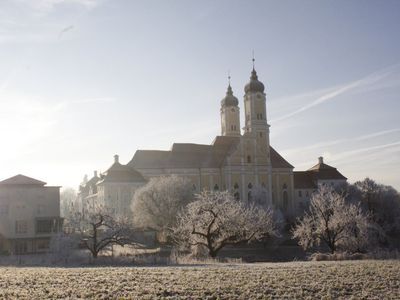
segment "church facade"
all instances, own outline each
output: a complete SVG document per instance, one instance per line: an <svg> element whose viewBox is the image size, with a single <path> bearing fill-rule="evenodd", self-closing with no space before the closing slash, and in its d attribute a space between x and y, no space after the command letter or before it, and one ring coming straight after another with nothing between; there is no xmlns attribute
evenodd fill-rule
<svg viewBox="0 0 400 300"><path fill-rule="evenodd" d="M266 95L264 84L259 80L256 71L253 66L250 79L244 88L244 123L242 128L240 122L240 114L239 101L234 95L229 82L225 97L221 101L220 113L221 121L221 135L215 137L212 143L208 145L187 143L174 143L170 151L154 150L137 150L132 159L126 165L122 165L116 160L109 170L102 174L97 178L89 180L98 187L81 186L81 199L95 199L123 208L121 201L126 202L128 198L132 198L136 188L144 184L146 180L152 177L172 175L184 176L192 182L194 190L198 192L204 189L211 190L229 190L237 199L249 203L261 194L262 201L269 203L287 214L292 214L298 208L296 184L292 165L283 158L270 144L270 126L267 119ZM301 185L301 188L312 190L316 188L314 182L308 186ZM95 194L90 194L89 190L96 190Z"/></svg>

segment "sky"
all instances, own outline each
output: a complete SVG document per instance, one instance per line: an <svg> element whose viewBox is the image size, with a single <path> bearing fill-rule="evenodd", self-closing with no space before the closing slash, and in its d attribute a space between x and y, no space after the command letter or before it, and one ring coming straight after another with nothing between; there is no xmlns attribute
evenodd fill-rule
<svg viewBox="0 0 400 300"><path fill-rule="evenodd" d="M51 185L77 188L85 174L92 175L94 170L104 172L113 162L113 154L119 154L121 163L127 163L138 149L153 149L168 150L174 142L210 144L220 132L220 101L225 95L230 73L233 92L238 97L242 112L241 121L243 126L243 89L250 77L253 50L259 79L266 85L268 122L271 126L271 145L298 170L306 170L317 163L317 157L323 156L326 163L335 167L352 182L369 177L400 190L400 1L264 1L208 0L204 1L62 0L0 0L0 180L19 174L37 178Z"/></svg>

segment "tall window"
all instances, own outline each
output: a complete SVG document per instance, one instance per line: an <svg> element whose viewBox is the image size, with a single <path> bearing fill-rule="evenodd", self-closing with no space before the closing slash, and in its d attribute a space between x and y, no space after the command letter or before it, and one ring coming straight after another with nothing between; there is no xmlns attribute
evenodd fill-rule
<svg viewBox="0 0 400 300"><path fill-rule="evenodd" d="M251 157L249 154L247 157L247 163L251 163Z"/></svg>
<svg viewBox="0 0 400 300"><path fill-rule="evenodd" d="M234 197L236 200L240 200L239 186L238 183L235 183L234 186Z"/></svg>
<svg viewBox="0 0 400 300"><path fill-rule="evenodd" d="M248 190L249 188L248 193L248 200L249 202L252 201L252 190L251 190L253 186L252 187L252 183L249 183L248 186Z"/></svg>
<svg viewBox="0 0 400 300"><path fill-rule="evenodd" d="M20 221L16 221L15 226L15 230L16 234L22 234L27 233L28 223L26 220L18 220Z"/></svg>
<svg viewBox="0 0 400 300"><path fill-rule="evenodd" d="M288 193L285 189L285 191L283 191L283 209L286 211L288 208Z"/></svg>
<svg viewBox="0 0 400 300"><path fill-rule="evenodd" d="M219 188L218 184L215 184L214 186L214 190L217 191L219 190Z"/></svg>
<svg viewBox="0 0 400 300"><path fill-rule="evenodd" d="M301 197L302 197L302 191L300 189L298 192L298 196Z"/></svg>

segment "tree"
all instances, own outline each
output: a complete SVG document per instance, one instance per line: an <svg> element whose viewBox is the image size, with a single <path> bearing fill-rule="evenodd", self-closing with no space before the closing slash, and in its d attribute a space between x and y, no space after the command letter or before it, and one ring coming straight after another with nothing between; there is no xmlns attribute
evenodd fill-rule
<svg viewBox="0 0 400 300"><path fill-rule="evenodd" d="M97 258L100 251L101 251L112 245L118 245L123 246L129 244L135 244L132 225L127 218L121 217L114 218L104 207L99 206L84 216L80 212L76 213L76 217L71 221L75 224L74 227L77 228L80 235L80 239L83 246L91 252L93 258Z"/></svg>
<svg viewBox="0 0 400 300"><path fill-rule="evenodd" d="M185 210L179 213L177 223L173 230L173 235L177 244L184 247L197 246L202 246L206 248L210 256L214 258L223 247L256 240L261 240L269 236L277 236L277 232L271 209L259 207L253 205L245 206L242 202L235 200L229 192L208 191L204 191L196 196L196 200L188 205Z"/></svg>
<svg viewBox="0 0 400 300"><path fill-rule="evenodd" d="M381 226L388 235L397 236L400 232L400 218L398 217L400 214L400 195L393 187L380 184L369 178L366 178L362 181L356 182L353 186L351 196L361 202L361 205L370 215L373 221Z"/></svg>
<svg viewBox="0 0 400 300"><path fill-rule="evenodd" d="M79 208L78 209L77 197L77 193L75 189L68 187L64 189L63 189L60 194L60 212L61 216L67 219L71 217Z"/></svg>
<svg viewBox="0 0 400 300"><path fill-rule="evenodd" d="M187 179L176 176L169 176L167 177L163 177L151 178L149 182L135 192L131 207L133 214L134 223L142 227L149 227L158 230L163 233L167 232L176 224L176 217L179 211L186 206L189 202L193 200L193 189L192 185Z"/></svg>
<svg viewBox="0 0 400 300"><path fill-rule="evenodd" d="M299 244L305 249L324 243L329 248L331 253L335 252L339 246L351 245L351 238L353 238L353 246L358 247L364 242L366 237L367 219L358 206L345 203L345 198L330 187L321 184L318 191L312 194L309 212L306 213L298 222L292 233L294 238L298 239Z"/></svg>

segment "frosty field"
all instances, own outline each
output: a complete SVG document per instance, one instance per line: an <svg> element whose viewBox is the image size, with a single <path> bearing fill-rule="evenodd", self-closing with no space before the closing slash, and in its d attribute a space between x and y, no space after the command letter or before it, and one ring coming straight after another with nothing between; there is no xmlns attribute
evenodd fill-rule
<svg viewBox="0 0 400 300"><path fill-rule="evenodd" d="M281 263L245 264L230 265L222 264L203 266L155 267L109 267L87 268L26 268L0 267L0 299L42 299L51 298L88 299L92 298L103 299L247 299L301 298L346 299L400 299L400 261L352 261L350 262L303 262Z"/></svg>

